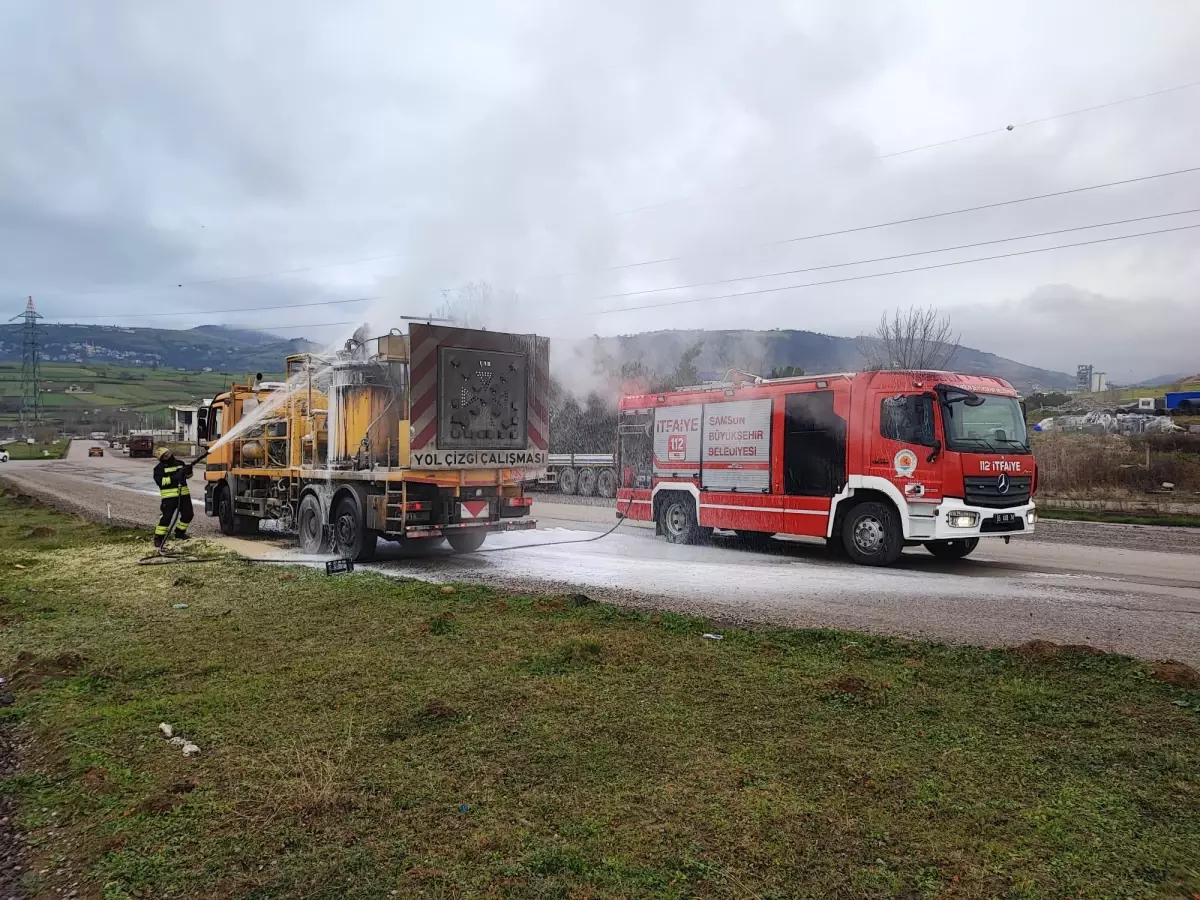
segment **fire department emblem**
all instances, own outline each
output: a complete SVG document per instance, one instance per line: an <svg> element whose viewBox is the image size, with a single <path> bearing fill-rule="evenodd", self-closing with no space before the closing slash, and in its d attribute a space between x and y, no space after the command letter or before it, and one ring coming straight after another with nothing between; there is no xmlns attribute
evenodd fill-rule
<svg viewBox="0 0 1200 900"><path fill-rule="evenodd" d="M916 469L918 462L916 454L910 449L905 448L897 452L894 458L893 463L895 471L898 477L906 478L912 476Z"/></svg>

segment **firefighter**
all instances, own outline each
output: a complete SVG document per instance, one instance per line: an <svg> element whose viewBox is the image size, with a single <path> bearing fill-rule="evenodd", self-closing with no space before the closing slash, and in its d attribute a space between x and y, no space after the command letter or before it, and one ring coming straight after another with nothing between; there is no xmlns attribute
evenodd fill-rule
<svg viewBox="0 0 1200 900"><path fill-rule="evenodd" d="M155 529L154 544L157 549L162 549L177 510L179 515L172 537L184 540L188 538L188 528L193 518L193 511L187 479L192 475L192 466L177 459L169 448L159 446L153 453L158 462L154 469L153 476L160 492L160 518Z"/></svg>

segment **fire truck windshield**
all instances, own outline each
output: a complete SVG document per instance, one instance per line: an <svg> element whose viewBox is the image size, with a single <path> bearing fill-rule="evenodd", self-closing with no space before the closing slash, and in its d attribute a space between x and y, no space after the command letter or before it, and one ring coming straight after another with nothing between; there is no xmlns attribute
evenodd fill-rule
<svg viewBox="0 0 1200 900"><path fill-rule="evenodd" d="M1024 415L1020 402L1014 397L984 394L974 394L955 390L939 391L942 401L944 429L948 447L959 452L979 452L1030 453Z"/></svg>

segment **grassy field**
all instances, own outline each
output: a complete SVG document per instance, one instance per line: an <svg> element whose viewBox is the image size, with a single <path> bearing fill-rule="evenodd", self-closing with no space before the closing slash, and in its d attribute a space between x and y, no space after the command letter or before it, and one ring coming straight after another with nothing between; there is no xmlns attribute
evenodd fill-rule
<svg viewBox="0 0 1200 900"><path fill-rule="evenodd" d="M217 372L205 373L108 365L44 364L42 370L44 391L42 397L46 416L59 419L65 414L100 409L103 415L125 409L128 414L163 412L171 404L184 405L216 395L232 381L244 379L245 373L230 375ZM19 363L0 363L0 427L17 422L21 391ZM90 392L66 393L73 384Z"/></svg>
<svg viewBox="0 0 1200 900"><path fill-rule="evenodd" d="M34 846L30 892L50 896L67 883L56 870L84 872L90 898L416 898L1189 897L1200 888L1200 690L1174 685L1191 671L1039 644L1018 652L958 648L819 630L732 631L690 617L630 613L577 596L516 597L466 585L443 587L367 574L330 578L310 570L255 567L234 560L139 568L147 535L93 527L28 505L0 497L0 655L17 700L0 715L27 736L24 768L2 781ZM169 722L203 751L189 759L158 735L158 723Z"/></svg>
<svg viewBox="0 0 1200 900"><path fill-rule="evenodd" d="M45 459L49 458L54 459L61 458L67 451L70 443L66 440L61 440L56 444L52 442L43 442L30 445L24 441L17 440L3 444L0 448L8 452L12 460Z"/></svg>
<svg viewBox="0 0 1200 900"><path fill-rule="evenodd" d="M1038 518L1120 524L1134 524L1160 526L1187 527L1200 528L1200 516L1166 514L1162 515L1149 514L1143 515L1078 508L1049 508L1038 506Z"/></svg>

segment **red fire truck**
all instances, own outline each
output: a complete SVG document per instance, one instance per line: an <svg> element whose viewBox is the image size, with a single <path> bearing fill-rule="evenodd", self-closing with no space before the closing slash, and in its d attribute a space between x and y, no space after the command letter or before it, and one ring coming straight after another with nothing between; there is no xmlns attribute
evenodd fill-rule
<svg viewBox="0 0 1200 900"><path fill-rule="evenodd" d="M830 548L865 566L895 563L905 546L924 545L934 556L957 560L973 551L982 537L1028 534L1034 530L1037 471L1028 441L1023 408L1014 389L1002 379L945 372L867 372L764 380L747 379L662 393L625 396L620 403L618 516L657 523L655 532L678 544L704 541L715 529L731 529L747 540L783 534L825 538Z"/></svg>

